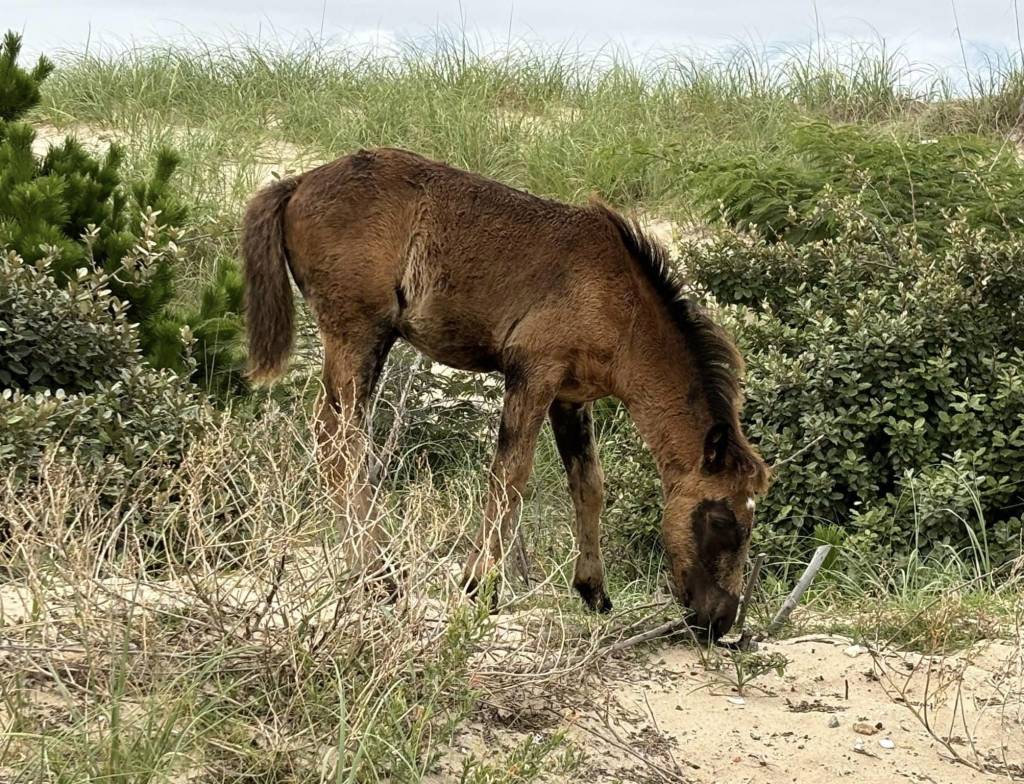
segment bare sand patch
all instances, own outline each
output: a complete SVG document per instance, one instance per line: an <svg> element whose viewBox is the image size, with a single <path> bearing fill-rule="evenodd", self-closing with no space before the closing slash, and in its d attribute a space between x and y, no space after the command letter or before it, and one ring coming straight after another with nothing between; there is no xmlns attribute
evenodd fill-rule
<svg viewBox="0 0 1024 784"><path fill-rule="evenodd" d="M850 641L841 637L813 636L763 644L760 653L784 655L788 661L783 674L768 673L738 693L726 660L715 671L692 646L668 645L645 654L633 662L598 670L585 689L523 703L515 696L489 708L483 719L465 730L441 780L459 768L453 761L468 753L495 755L494 742L509 748L530 733L564 732L587 755L581 780L597 782L634 781L813 783L835 779L868 784L889 784L893 781L938 782L1007 781L1007 774L1024 775L1024 717L1022 660L1019 644L989 643L953 657L928 657L894 651L874 654L866 649L850 649ZM982 772L955 761L951 749L991 771ZM926 703L932 734L922 723Z"/></svg>
<svg viewBox="0 0 1024 784"><path fill-rule="evenodd" d="M495 110L492 116L500 127L514 128L528 135L541 135L554 133L562 126L573 124L578 118L580 114L576 108L569 106L547 107L543 113L530 112L508 107L500 107Z"/></svg>
<svg viewBox="0 0 1024 784"><path fill-rule="evenodd" d="M211 163L209 176L219 183L224 193L234 193L239 188L246 193L251 193L278 178L296 174L324 163L323 157L281 138L270 137L240 146L240 154L226 156L210 154L208 160L196 161L200 165ZM33 153L42 158L52 146L60 146L69 135L74 138L89 152L98 156L105 155L111 144L118 142L128 143L134 136L117 129L80 123L60 127L45 123L34 125L36 133L32 146ZM172 126L153 131L153 138L174 148L185 149L195 146L212 150L223 145L223 139L219 140L206 129L183 126Z"/></svg>
<svg viewBox="0 0 1024 784"><path fill-rule="evenodd" d="M35 137L32 143L32 150L34 154L40 157L44 156L51 147L61 146L69 135L73 137L90 153L101 156L105 154L111 143L117 141L118 135L115 131L92 126L79 124L70 126L60 127L45 123L33 124L35 132Z"/></svg>

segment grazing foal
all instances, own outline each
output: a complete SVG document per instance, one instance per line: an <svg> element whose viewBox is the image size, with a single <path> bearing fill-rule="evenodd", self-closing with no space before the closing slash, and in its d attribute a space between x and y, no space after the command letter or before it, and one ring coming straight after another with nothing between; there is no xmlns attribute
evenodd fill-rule
<svg viewBox="0 0 1024 784"><path fill-rule="evenodd" d="M693 610L696 623L717 638L733 623L753 521L754 499L767 486L767 467L745 439L739 423L741 357L723 331L698 307L681 296L664 252L633 223L599 203L575 207L543 199L403 150L361 151L265 188L251 200L243 223L251 376L268 380L281 373L292 343L294 308L288 269L315 316L325 349L323 394L318 413L324 438L346 434L329 454L336 480L356 487L355 515L370 514L367 482L349 482L362 468L360 439L365 408L393 342L402 337L433 360L463 370L500 372L505 378L504 401L483 522L466 566L466 584L473 590L502 556L531 470L536 439L545 418L550 418L575 509L575 534L579 552L573 585L594 610L610 610L598 537L604 484L594 439L592 401L612 394L625 404L656 461L665 495L663 533L675 596ZM380 568L378 541L372 540L362 565Z"/></svg>

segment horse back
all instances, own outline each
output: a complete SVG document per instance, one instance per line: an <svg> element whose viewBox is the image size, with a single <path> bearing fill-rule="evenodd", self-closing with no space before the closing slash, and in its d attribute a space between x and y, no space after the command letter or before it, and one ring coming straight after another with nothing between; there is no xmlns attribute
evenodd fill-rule
<svg viewBox="0 0 1024 784"><path fill-rule="evenodd" d="M403 150L380 149L355 153L304 174L287 208L285 231L289 260L323 332L344 334L366 328L367 321L390 326L427 355L444 364L465 369L503 371L523 340L531 342L529 354L557 358L605 335L605 350L614 349L616 304L627 274L612 229L599 210L553 202Z"/></svg>

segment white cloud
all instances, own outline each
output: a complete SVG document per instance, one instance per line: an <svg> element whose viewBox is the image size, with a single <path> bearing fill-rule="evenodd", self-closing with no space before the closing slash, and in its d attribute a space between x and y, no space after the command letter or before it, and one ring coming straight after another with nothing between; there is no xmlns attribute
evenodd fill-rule
<svg viewBox="0 0 1024 784"><path fill-rule="evenodd" d="M193 37L215 44L239 35L284 41L321 36L367 49L388 48L400 39L423 38L439 27L457 31L463 29L487 42L523 38L552 45L565 44L591 51L611 43L638 53L677 48L714 49L745 40L768 44L807 42L819 34L832 41L885 39L890 48L899 48L912 60L954 66L961 58L953 7L945 0L859 0L853 12L847 0L717 0L628 0L460 0L421 2L410 0L294 0L287 3L246 0L99 0L85 4L77 0L6 0L5 23L25 31L27 48L36 51L64 48L82 50L87 43L114 46ZM1017 51L1018 42L1013 0L956 0L961 34L972 60L985 50Z"/></svg>

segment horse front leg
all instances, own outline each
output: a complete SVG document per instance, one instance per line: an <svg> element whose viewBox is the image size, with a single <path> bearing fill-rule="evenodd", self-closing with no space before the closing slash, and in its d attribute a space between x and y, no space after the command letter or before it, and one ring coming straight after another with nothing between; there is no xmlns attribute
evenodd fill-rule
<svg viewBox="0 0 1024 784"><path fill-rule="evenodd" d="M575 513L574 532L578 549L574 572L573 586L590 609L603 613L609 612L613 607L605 588L604 568L600 550L600 518L604 496L604 478L598 455L593 423L593 405L556 402L550 408L550 416L557 448L565 468Z"/></svg>
<svg viewBox="0 0 1024 784"><path fill-rule="evenodd" d="M475 595L486 576L500 564L507 548L513 543L514 524L517 520L523 496L532 468L537 437L558 386L559 373L552 371L544 373L535 371L531 374L508 372L496 449L490 472L483 520L475 538L464 571L464 583L468 594Z"/></svg>

